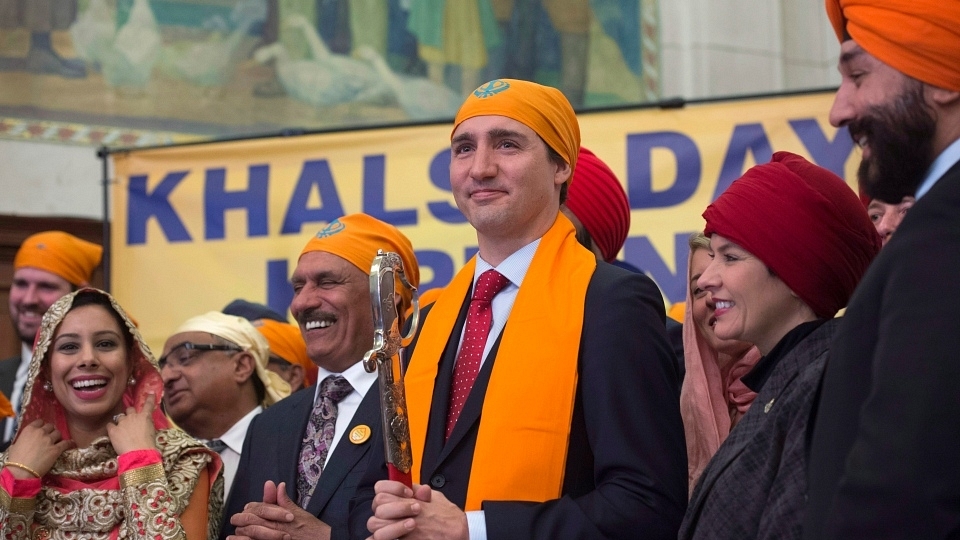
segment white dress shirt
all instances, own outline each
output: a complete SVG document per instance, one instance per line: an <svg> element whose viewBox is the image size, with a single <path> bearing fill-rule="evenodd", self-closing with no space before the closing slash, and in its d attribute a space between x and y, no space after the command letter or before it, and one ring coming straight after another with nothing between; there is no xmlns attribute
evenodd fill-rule
<svg viewBox="0 0 960 540"><path fill-rule="evenodd" d="M217 438L225 444L226 448L219 453L223 463L224 481L224 497L229 496L230 490L237 471L243 444L248 428L254 418L264 410L261 406L257 406L232 426L223 434ZM202 440L206 444L210 440Z"/></svg>
<svg viewBox="0 0 960 540"><path fill-rule="evenodd" d="M314 405L319 397L320 383L327 377L333 375L339 375L345 378L350 384L353 390L338 403L338 412L333 441L332 445L328 450L324 466L328 463L344 433L349 426L359 406L369 389L377 378L377 373L367 373L361 362L357 362L342 373L338 374L329 371L321 367L318 370L317 383L315 387Z"/></svg>
<svg viewBox="0 0 960 540"><path fill-rule="evenodd" d="M929 168L926 176L917 191L915 197L918 200L929 191L942 176L955 164L960 160L960 139L957 139L946 148L934 161Z"/></svg>
<svg viewBox="0 0 960 540"><path fill-rule="evenodd" d="M485 362L491 349L504 328L513 306L520 288L540 242L539 238L512 254L495 267L486 262L478 253L473 281L474 287L480 275L486 270L495 269L510 281L491 301L492 321L491 328L486 341L481 362L481 366ZM483 511L470 511L466 513L468 525L469 540L486 540L485 516ZM466 325L465 324L460 337L461 346Z"/></svg>
<svg viewBox="0 0 960 540"><path fill-rule="evenodd" d="M11 396L9 398L15 413L14 417L6 419L4 426L3 441L10 441L13 437L16 426L16 419L19 415L20 411L22 398L30 365L32 358L32 347L22 342L21 355L20 363L17 370L14 384Z"/></svg>

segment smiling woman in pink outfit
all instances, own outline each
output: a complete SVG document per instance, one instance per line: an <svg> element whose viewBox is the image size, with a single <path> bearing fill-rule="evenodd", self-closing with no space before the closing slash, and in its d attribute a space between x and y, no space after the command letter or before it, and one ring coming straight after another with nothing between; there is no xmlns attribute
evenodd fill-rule
<svg viewBox="0 0 960 540"><path fill-rule="evenodd" d="M30 365L17 435L7 452L0 454L0 524L5 538L103 538L203 539L216 537L223 497L219 456L181 431L171 427L158 407L163 387L157 364L131 320L108 294L94 289L83 289L59 299L43 317L38 342Z"/></svg>
<svg viewBox="0 0 960 540"><path fill-rule="evenodd" d="M690 251L688 269L689 282L683 328L685 374L681 391L680 403L687 448L689 489L691 493L707 464L731 430L747 412L757 395L741 381L741 377L749 372L760 358L760 353L754 345L745 341L720 339L715 332L714 303L710 300L708 292L698 286L698 281L711 262L710 251L710 239L699 233L692 236L689 241Z"/></svg>

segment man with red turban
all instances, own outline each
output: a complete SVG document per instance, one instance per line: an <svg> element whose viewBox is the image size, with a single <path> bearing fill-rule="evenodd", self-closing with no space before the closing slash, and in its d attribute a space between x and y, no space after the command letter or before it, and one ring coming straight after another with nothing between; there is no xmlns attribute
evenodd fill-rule
<svg viewBox="0 0 960 540"><path fill-rule="evenodd" d="M676 366L665 336L662 296L650 278L603 263L578 243L572 223L558 210L581 163L579 127L570 103L558 90L522 80L494 80L475 90L461 107L452 130L450 175L454 198L477 235L479 251L449 283L425 315L410 356L405 382L413 461L413 489L385 480L359 491L350 529L357 536L368 526L375 538L579 538L627 538L674 539L686 500L686 465Z"/></svg>
<svg viewBox="0 0 960 540"><path fill-rule="evenodd" d="M574 175L568 190L567 198L560 210L574 223L579 242L597 255L599 259L612 263L623 246L629 232L631 215L627 196L620 182L608 165L588 149L581 147Z"/></svg>
<svg viewBox="0 0 960 540"><path fill-rule="evenodd" d="M897 204L906 196L915 196L916 202L864 277L851 300L830 353L809 446L809 494L804 538L953 538L960 530L960 463L955 454L960 445L960 332L957 325L960 290L955 280L960 270L960 4L931 0L826 0L826 9L841 45L840 63L841 83L829 116L833 126L846 126L863 151L859 179L869 196Z"/></svg>
<svg viewBox="0 0 960 540"><path fill-rule="evenodd" d="M61 231L45 231L30 236L21 244L14 259L14 273L11 282L9 301L10 316L21 344L21 355L0 361L0 392L9 397L14 409L18 411L32 353L33 345L39 329L41 318L50 306L66 294L80 287L89 285L93 274L101 262L102 247ZM15 419L0 422L0 441L7 443L14 434Z"/></svg>

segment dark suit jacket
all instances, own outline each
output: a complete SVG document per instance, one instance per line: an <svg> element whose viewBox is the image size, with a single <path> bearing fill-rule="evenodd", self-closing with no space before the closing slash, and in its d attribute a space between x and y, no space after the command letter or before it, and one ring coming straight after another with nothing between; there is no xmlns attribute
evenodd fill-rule
<svg viewBox="0 0 960 540"><path fill-rule="evenodd" d="M486 501L482 504L489 539L644 538L674 538L686 503L686 455L679 405L676 364L664 332L664 312L661 294L650 279L600 262L586 292L585 312L578 366L579 373L561 498L546 502ZM480 422L483 398L497 352L495 347L484 364L449 440L444 445L443 436L454 361L466 310L466 302L440 362L428 427L420 478L462 508L465 503L470 470ZM374 481L387 475L382 463L365 479L351 514L351 532L354 538L365 538ZM530 339L550 339L547 335Z"/></svg>
<svg viewBox="0 0 960 540"><path fill-rule="evenodd" d="M810 451L810 496L804 538L960 538L960 293L960 164L956 164L915 204L862 279L850 303L832 350L823 382Z"/></svg>
<svg viewBox="0 0 960 540"><path fill-rule="evenodd" d="M297 472L303 436L313 407L315 388L309 386L281 400L254 418L247 431L236 476L225 509L221 539L233 533L235 528L229 522L231 516L241 511L247 502L262 501L263 487L266 480L287 483L287 494L295 500ZM346 430L336 436L341 437L359 425L369 426L374 434L363 444L354 444L340 439L323 472L306 509L332 528L331 536L334 540L347 537L348 505L361 478L368 467L367 461L373 454L383 460L383 444L380 438L380 408L378 383L374 382L365 396Z"/></svg>
<svg viewBox="0 0 960 540"><path fill-rule="evenodd" d="M795 539L800 537L806 484L804 443L812 406L825 364L829 346L839 323L836 318L825 322L785 355L774 368L747 412L720 447L701 476L691 498L678 539Z"/></svg>
<svg viewBox="0 0 960 540"><path fill-rule="evenodd" d="M0 391L9 399L11 398L16 377L17 370L21 361L21 357L19 355L14 357L8 358L0 361Z"/></svg>
<svg viewBox="0 0 960 540"><path fill-rule="evenodd" d="M15 383L17 371L22 357L18 356L6 359L0 361L0 390L8 399L12 399L13 388ZM9 445L11 441L4 439L5 426L9 419L0 419L0 451L5 451Z"/></svg>

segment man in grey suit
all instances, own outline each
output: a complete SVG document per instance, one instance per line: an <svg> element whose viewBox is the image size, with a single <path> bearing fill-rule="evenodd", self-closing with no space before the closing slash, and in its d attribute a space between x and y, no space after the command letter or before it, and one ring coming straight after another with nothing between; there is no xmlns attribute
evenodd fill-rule
<svg viewBox="0 0 960 540"><path fill-rule="evenodd" d="M960 295L956 280L960 266L960 9L957 2L930 0L856 2L849 0L826 0L827 11L841 45L839 68L842 79L829 117L833 126L847 126L853 139L863 148L859 182L871 196L892 204L914 195L916 202L862 280L850 302L830 352L808 449L809 488L804 538L956 538L960 532L960 461L955 456L960 443L960 336L957 313Z"/></svg>
<svg viewBox="0 0 960 540"><path fill-rule="evenodd" d="M9 300L10 315L21 344L21 355L0 360L0 391L10 399L15 411L19 413L19 407L35 340L43 315L51 305L64 295L90 282L93 272L100 263L102 252L101 246L85 241L62 231L46 231L29 236L21 245L14 259L14 273L11 285ZM10 418L1 424L0 443L7 444L13 436L15 429L15 418Z"/></svg>
<svg viewBox="0 0 960 540"><path fill-rule="evenodd" d="M259 540L339 539L347 537L348 505L372 455L382 461L383 446L380 437L380 401L376 373L366 373L360 360L374 345L374 331L369 282L370 268L378 249L400 254L408 281L417 287L420 275L411 242L396 228L364 214L353 214L330 222L303 249L292 277L294 297L290 308L302 332L311 359L318 367L317 385L298 391L255 418L248 429L234 486L227 501L221 536ZM411 300L409 292L403 292L396 301L400 313L404 313Z"/></svg>

